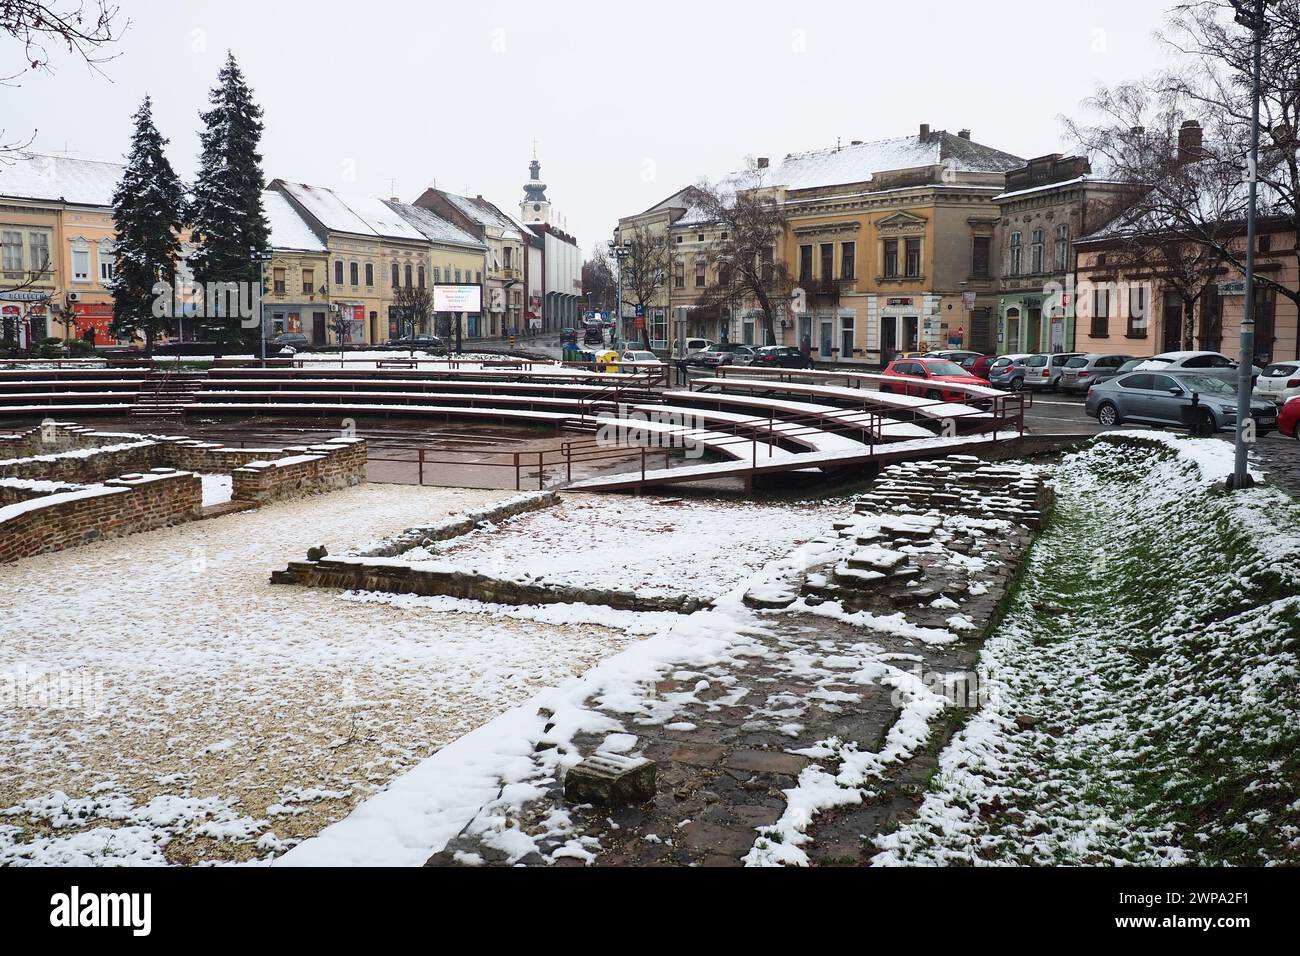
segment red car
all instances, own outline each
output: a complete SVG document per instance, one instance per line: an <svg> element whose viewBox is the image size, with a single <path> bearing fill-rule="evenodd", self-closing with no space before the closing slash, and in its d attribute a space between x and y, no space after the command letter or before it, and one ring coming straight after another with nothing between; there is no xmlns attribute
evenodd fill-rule
<svg viewBox="0 0 1300 956"><path fill-rule="evenodd" d="M987 383L989 370L996 356L988 355L981 355L973 359L968 360L962 363L962 367L970 374L975 376Z"/></svg>
<svg viewBox="0 0 1300 956"><path fill-rule="evenodd" d="M1281 408L1278 419L1277 426L1280 433L1300 440L1300 397L1292 397Z"/></svg>
<svg viewBox="0 0 1300 956"><path fill-rule="evenodd" d="M879 390L883 392L894 392L925 397L935 401L943 400L957 402L967 401L970 397L965 391L943 388L947 384L974 385L988 386L988 382L971 374L952 361L934 358L910 358L893 360L884 370L883 375L900 379L898 384L882 382Z"/></svg>

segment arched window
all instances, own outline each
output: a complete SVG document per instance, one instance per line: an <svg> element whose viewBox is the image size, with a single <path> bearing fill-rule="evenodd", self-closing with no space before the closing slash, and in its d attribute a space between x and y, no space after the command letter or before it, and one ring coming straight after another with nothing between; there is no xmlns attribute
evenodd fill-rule
<svg viewBox="0 0 1300 956"><path fill-rule="evenodd" d="M357 262L350 262L350 281L352 286L359 286L359 266Z"/></svg>
<svg viewBox="0 0 1300 956"><path fill-rule="evenodd" d="M400 274L399 265L397 262L393 262L391 268L391 279L392 287L395 289L400 287Z"/></svg>
<svg viewBox="0 0 1300 956"><path fill-rule="evenodd" d="M365 282L368 287L373 287L374 283L374 269L372 263L367 263L365 267Z"/></svg>
<svg viewBox="0 0 1300 956"><path fill-rule="evenodd" d="M424 289L426 285L426 277L425 268L422 264L418 269L418 286L420 289Z"/></svg>
<svg viewBox="0 0 1300 956"><path fill-rule="evenodd" d="M404 269L405 281L405 285L408 289L412 288L413 282L413 272L411 264L407 263Z"/></svg>
<svg viewBox="0 0 1300 956"><path fill-rule="evenodd" d="M334 281L336 286L342 286L344 282L344 263L340 260L336 260L334 264Z"/></svg>

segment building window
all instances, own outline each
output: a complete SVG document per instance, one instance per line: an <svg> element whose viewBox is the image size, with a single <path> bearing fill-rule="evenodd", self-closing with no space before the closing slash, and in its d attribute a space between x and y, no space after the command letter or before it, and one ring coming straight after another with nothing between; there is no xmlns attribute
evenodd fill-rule
<svg viewBox="0 0 1300 956"><path fill-rule="evenodd" d="M17 273L23 270L23 254L22 233L5 231L0 236L0 248L2 248L2 257L3 271L7 273Z"/></svg>
<svg viewBox="0 0 1300 956"><path fill-rule="evenodd" d="M340 260L336 260L334 267L334 282L336 286L342 286L344 282L344 263Z"/></svg>
<svg viewBox="0 0 1300 956"><path fill-rule="evenodd" d="M821 278L826 281L833 280L834 244L826 243L821 245L820 252L820 260Z"/></svg>
<svg viewBox="0 0 1300 956"><path fill-rule="evenodd" d="M848 280L856 278L856 242L843 242L841 248L841 278Z"/></svg>
<svg viewBox="0 0 1300 956"><path fill-rule="evenodd" d="M676 243L681 244L683 241L683 237L682 235L678 235L677 237L676 235Z"/></svg>
<svg viewBox="0 0 1300 956"><path fill-rule="evenodd" d="M971 272L972 278L990 278L990 262L991 238L987 236L977 236L973 238Z"/></svg>
<svg viewBox="0 0 1300 956"><path fill-rule="evenodd" d="M426 275L425 268L422 264L418 269L418 288L423 289L426 287Z"/></svg>
<svg viewBox="0 0 1300 956"><path fill-rule="evenodd" d="M359 264L356 262L351 262L349 268L351 285L355 287L359 285Z"/></svg>
<svg viewBox="0 0 1300 956"><path fill-rule="evenodd" d="M1069 271L1069 251L1070 247L1069 224L1062 223L1055 226L1054 261L1055 271L1060 272Z"/></svg>
<svg viewBox="0 0 1300 956"><path fill-rule="evenodd" d="M273 272L273 294L280 296L286 295L286 270L283 268L276 268L272 270Z"/></svg>
<svg viewBox="0 0 1300 956"><path fill-rule="evenodd" d="M706 284L706 262L702 259L697 259L695 266L695 288L704 288Z"/></svg>
<svg viewBox="0 0 1300 956"><path fill-rule="evenodd" d="M898 239L886 239L883 243L884 278L897 278L899 274L898 249Z"/></svg>
<svg viewBox="0 0 1300 956"><path fill-rule="evenodd" d="M367 287L374 287L374 268L372 263L367 263L365 266L365 283Z"/></svg>
<svg viewBox="0 0 1300 956"><path fill-rule="evenodd" d="M1145 286L1138 285L1130 288L1129 293L1127 328L1127 336L1131 338L1141 338L1146 336L1147 322L1147 290Z"/></svg>
<svg viewBox="0 0 1300 956"><path fill-rule="evenodd" d="M399 265L396 261L391 264L391 282L392 288L396 289L400 287L400 272Z"/></svg>
<svg viewBox="0 0 1300 956"><path fill-rule="evenodd" d="M412 264L406 263L404 270L405 286L409 289L413 287L413 273Z"/></svg>
<svg viewBox="0 0 1300 956"><path fill-rule="evenodd" d="M101 284L110 285L116 274L115 244L111 242L99 242L97 253L99 268L99 273ZM48 247L43 242L39 249L40 261L48 264ZM33 256L38 255L38 248L34 243L32 246Z"/></svg>
<svg viewBox="0 0 1300 956"><path fill-rule="evenodd" d="M674 284L676 288L681 289L685 287L684 262L679 260L675 264Z"/></svg>
<svg viewBox="0 0 1300 956"><path fill-rule="evenodd" d="M1110 291L1106 288L1095 288L1093 292L1092 314L1090 334L1095 337L1107 336L1109 329L1110 301Z"/></svg>
<svg viewBox="0 0 1300 956"><path fill-rule="evenodd" d="M434 267L433 272L433 280L435 284L441 283L441 271L440 267Z"/></svg>
<svg viewBox="0 0 1300 956"><path fill-rule="evenodd" d="M799 278L801 282L807 282L812 279L813 265L813 248L811 244L807 244L799 246Z"/></svg>
<svg viewBox="0 0 1300 956"><path fill-rule="evenodd" d="M88 249L74 249L72 255L73 269L73 281L86 282L90 281L90 254Z"/></svg>
<svg viewBox="0 0 1300 956"><path fill-rule="evenodd" d="M1044 259L1044 234L1042 228L1035 228L1031 234L1031 271L1034 275L1043 273Z"/></svg>
<svg viewBox="0 0 1300 956"><path fill-rule="evenodd" d="M762 282L765 287L770 287L774 280L775 263L774 262L774 247L770 245L764 248L761 258L761 268Z"/></svg>
<svg viewBox="0 0 1300 956"><path fill-rule="evenodd" d="M912 278L921 277L921 240L917 238L909 238L905 240L906 264L906 276Z"/></svg>
<svg viewBox="0 0 1300 956"><path fill-rule="evenodd" d="M503 257L504 267L507 271L513 268L512 254L513 250L511 247L507 246L503 248Z"/></svg>
<svg viewBox="0 0 1300 956"><path fill-rule="evenodd" d="M49 250L49 236L44 233L29 233L29 246L31 257L31 269L33 273L44 274L50 271L51 261Z"/></svg>
<svg viewBox="0 0 1300 956"><path fill-rule="evenodd" d="M457 269L455 271L455 284L461 284L461 270Z"/></svg>
<svg viewBox="0 0 1300 956"><path fill-rule="evenodd" d="M315 290L314 275L314 270L310 269L302 269L302 288L303 294L310 295L314 294Z"/></svg>
<svg viewBox="0 0 1300 956"><path fill-rule="evenodd" d="M475 283L482 285L482 274L481 270L475 273ZM466 274L468 282L468 270Z"/></svg>
<svg viewBox="0 0 1300 956"><path fill-rule="evenodd" d="M1217 289L1212 286L1203 293L1201 302L1200 341L1200 349L1208 351L1220 351L1222 343L1222 302Z"/></svg>
<svg viewBox="0 0 1300 956"><path fill-rule="evenodd" d="M1015 231L1010 234L1010 244L1009 248L1010 254L1009 275L1021 275L1022 257L1021 234L1019 231Z"/></svg>

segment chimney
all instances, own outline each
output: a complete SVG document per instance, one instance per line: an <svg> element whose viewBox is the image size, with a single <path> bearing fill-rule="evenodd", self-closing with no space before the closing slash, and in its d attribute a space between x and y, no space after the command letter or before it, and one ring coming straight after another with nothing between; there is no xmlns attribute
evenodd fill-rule
<svg viewBox="0 0 1300 956"><path fill-rule="evenodd" d="M757 157L756 162L757 168L762 169L769 168L769 157Z"/></svg>
<svg viewBox="0 0 1300 956"><path fill-rule="evenodd" d="M930 126L927 122L920 125L919 132L919 137L921 141L927 141L930 135Z"/></svg>
<svg viewBox="0 0 1300 956"><path fill-rule="evenodd" d="M1199 158L1203 151L1203 129L1197 120L1187 120L1182 123L1178 135L1178 152L1180 161L1188 161Z"/></svg>
<svg viewBox="0 0 1300 956"><path fill-rule="evenodd" d="M971 138L971 133L970 129L963 129L959 131L958 136L961 138L969 141Z"/></svg>

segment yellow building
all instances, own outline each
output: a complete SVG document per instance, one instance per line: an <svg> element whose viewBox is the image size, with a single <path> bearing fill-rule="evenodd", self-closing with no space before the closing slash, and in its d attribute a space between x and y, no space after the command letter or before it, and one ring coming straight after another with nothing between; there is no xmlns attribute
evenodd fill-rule
<svg viewBox="0 0 1300 956"><path fill-rule="evenodd" d="M329 263L325 242L315 233L287 199L279 191L267 190L262 198L270 229L272 256L265 264L262 307L266 334L271 339L283 333L305 334L312 345L325 345L333 341L330 322Z"/></svg>
<svg viewBox="0 0 1300 956"><path fill-rule="evenodd" d="M795 284L784 344L808 344L815 359L876 365L887 363L897 352L938 348L972 340L972 327L986 328L996 308L995 273L991 256L1000 213L990 200L1003 190L1006 171L1024 164L1018 157L972 142L968 130L955 135L921 126L918 135L789 155L771 175L787 214L786 266Z"/></svg>
<svg viewBox="0 0 1300 956"><path fill-rule="evenodd" d="M444 271L464 278L483 269L483 246L468 236L434 245L424 233L401 214L401 204L276 179L269 188L281 194L324 247L327 269L328 301L348 323L344 341L352 344L388 342L405 331L394 293L402 286L425 288L441 280ZM327 321L327 341L334 342L333 321Z"/></svg>
<svg viewBox="0 0 1300 956"><path fill-rule="evenodd" d="M22 343L37 343L46 336L91 338L98 345L117 344L107 330L112 317L112 297L106 283L112 278L115 262L111 198L122 171L122 165L21 152L14 163L0 166L0 309L6 330L20 331Z"/></svg>

